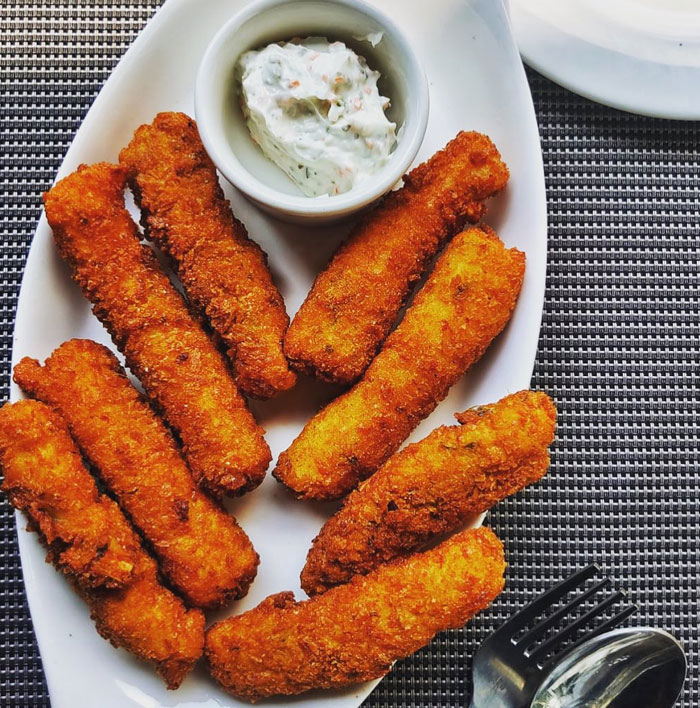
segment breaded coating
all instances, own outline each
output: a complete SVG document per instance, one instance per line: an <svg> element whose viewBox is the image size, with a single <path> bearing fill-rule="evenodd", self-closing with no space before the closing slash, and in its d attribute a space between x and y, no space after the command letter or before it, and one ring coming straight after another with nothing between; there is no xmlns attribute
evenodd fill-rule
<svg viewBox="0 0 700 708"><path fill-rule="evenodd" d="M63 344L48 358L43 368L35 359L25 358L15 367L14 380L29 394L55 407L64 417L76 442L133 523L141 532L152 550L164 575L191 605L203 608L217 608L245 594L256 573L258 557L246 535L233 518L198 489L169 432L128 380L116 357L104 346L88 340L72 340Z"/></svg>
<svg viewBox="0 0 700 708"><path fill-rule="evenodd" d="M124 589L110 592L102 591L85 592L78 589L78 593L89 606L92 618L100 635L111 642L115 647L122 647L144 661L151 663L170 689L177 689L202 655L204 644L205 616L199 609L187 609L181 600L158 581L156 562L141 550L134 572L134 581Z"/></svg>
<svg viewBox="0 0 700 708"><path fill-rule="evenodd" d="M285 352L294 368L327 381L348 384L356 380L370 363L393 325L415 282L422 276L430 262L447 240L467 223L479 221L485 209L483 201L505 188L509 174L496 148L487 136L473 132L460 132L446 147L406 176L402 188L389 194L378 206L361 220L321 274L290 325L284 341Z"/></svg>
<svg viewBox="0 0 700 708"><path fill-rule="evenodd" d="M195 319L148 247L140 243L138 228L124 207L125 169L114 165L101 163L82 167L56 184L44 197L45 208L60 254L71 266L74 279L94 306L93 311L109 331L131 370L140 380L154 405L180 437L189 466L197 481L215 494L239 494L257 486L262 480L271 457L261 429L256 423L228 371L224 360Z"/></svg>
<svg viewBox="0 0 700 708"><path fill-rule="evenodd" d="M441 426L421 441L395 454L373 475L348 496L343 506L323 527L314 541L301 575L302 587L310 596L325 591L331 586L348 582L354 575L367 573L392 559L410 554L438 535L457 530L473 515L486 511L497 502L541 478L546 472L549 462L548 447L554 439L556 411L552 400L544 393L524 391L504 398L497 403L473 408L458 416L462 426Z"/></svg>
<svg viewBox="0 0 700 708"><path fill-rule="evenodd" d="M317 688L333 688L377 678L385 674L394 661L409 655L425 645L440 631L460 627L477 612L487 607L502 590L505 566L502 544L488 528L467 530L450 538L434 549L384 565L366 576L358 576L349 583L306 601L296 602L291 591L270 596L254 609L216 624L207 631L205 653L213 677L230 693L253 702L272 695L291 695Z"/></svg>
<svg viewBox="0 0 700 708"><path fill-rule="evenodd" d="M512 314L523 280L525 263L524 254L514 249L507 250L493 231L486 228L471 227L454 238L439 259L431 275L408 309L403 320L391 335L360 381L350 390L337 398L312 418L289 448L280 455L274 475L299 497L310 499L332 499L341 497L374 472L397 449L419 422L431 412L452 386L484 352L493 339L504 327Z"/></svg>
<svg viewBox="0 0 700 708"><path fill-rule="evenodd" d="M258 245L250 239L243 224L235 218L219 184L215 167L204 149L194 120L182 113L159 113L151 125L143 125L136 131L131 143L120 152L120 161L129 171L129 183L142 210L142 221L148 236L173 259L180 279L190 300L205 316L222 341L231 360L236 382L243 392L254 397L266 399L292 387L296 379L282 351L282 339L289 323L283 300L271 277L266 255Z"/></svg>
<svg viewBox="0 0 700 708"><path fill-rule="evenodd" d="M170 688L177 688L201 655L204 641L204 615L198 610L187 610L181 600L159 583L154 562L140 546L140 541L115 503L98 493L93 479L83 465L78 451L61 416L47 405L37 401L23 401L5 405L0 411L0 463L4 476L2 488L12 504L27 515L31 525L49 545L49 560L67 576L76 591L88 605L100 634L118 647L123 647L139 658L152 663ZM109 583L95 583L96 577L111 578L116 567L120 587L112 588Z"/></svg>
<svg viewBox="0 0 700 708"><path fill-rule="evenodd" d="M47 559L75 582L90 588L102 587L115 588L130 583L140 544L129 528L125 526L122 515L115 503L106 496L99 494L93 479L87 471L61 417L46 405L32 401L22 401L14 404L5 404L0 410L0 462L4 477L2 489L14 506L26 514L32 527L39 532L49 550Z"/></svg>

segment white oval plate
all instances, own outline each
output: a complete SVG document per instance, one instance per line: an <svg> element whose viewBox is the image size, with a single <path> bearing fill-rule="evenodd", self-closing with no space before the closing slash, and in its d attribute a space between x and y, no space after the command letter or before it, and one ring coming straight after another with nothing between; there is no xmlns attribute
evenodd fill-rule
<svg viewBox="0 0 700 708"><path fill-rule="evenodd" d="M430 83L432 114L418 161L426 159L464 127L491 134L513 173L508 190L492 204L488 220L509 244L527 252L527 273L517 309L509 326L480 363L411 437L419 440L440 424L453 424L452 413L529 386L541 318L546 262L546 203L538 132L527 81L500 2L489 0L382 0L379 4L404 26L424 61ZM219 690L200 666L176 692L168 692L152 670L99 638L85 608L56 571L44 562L44 551L18 515L19 542L28 597L48 683L53 708L205 707L245 705ZM193 114L193 80L202 51L215 31L244 4L243 0L168 0L121 60L88 113L59 171L59 178L83 163L117 159L119 149L128 142L135 128L163 110L180 110ZM112 345L57 254L45 218L41 217L28 259L18 306L12 364L27 354L44 360L64 339L84 336ZM334 506L297 503L270 476L258 490L229 504L261 555L260 570L248 596L228 611L240 612L254 606L271 593L289 589L300 595L299 576L309 545ZM291 315L298 309L315 276L343 236L339 229L313 231L280 223L262 214L234 190L226 188L234 210L268 254ZM304 380L295 390L270 403L254 403L252 408L265 429L274 455L286 448L318 405L330 397L332 389ZM355 708L378 682L370 682L344 691L310 694L294 700L266 702L267 706ZM11 400L21 399L21 393L13 384Z"/></svg>
<svg viewBox="0 0 700 708"><path fill-rule="evenodd" d="M526 62L545 76L579 94L609 106L639 114L676 119L700 120L700 3L696 0L511 0L511 19L514 33L522 55Z"/></svg>

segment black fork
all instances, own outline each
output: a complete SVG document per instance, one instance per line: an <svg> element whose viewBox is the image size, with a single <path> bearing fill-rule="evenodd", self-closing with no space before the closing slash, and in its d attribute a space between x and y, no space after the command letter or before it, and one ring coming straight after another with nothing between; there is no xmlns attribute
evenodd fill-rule
<svg viewBox="0 0 700 708"><path fill-rule="evenodd" d="M485 640L475 655L472 669L474 687L471 708L529 708L535 692L547 674L562 657L581 643L620 624L637 610L636 606L628 601L624 591L610 589L610 578L603 578L585 590L586 583L600 572L598 565L591 565L560 582L510 618ZM549 638L545 636L548 631L562 623L588 600L596 600L595 607L574 618ZM555 606L568 595L578 589L578 593L560 608ZM586 627L590 628L572 644L564 644ZM602 618L614 608L616 613L606 619Z"/></svg>

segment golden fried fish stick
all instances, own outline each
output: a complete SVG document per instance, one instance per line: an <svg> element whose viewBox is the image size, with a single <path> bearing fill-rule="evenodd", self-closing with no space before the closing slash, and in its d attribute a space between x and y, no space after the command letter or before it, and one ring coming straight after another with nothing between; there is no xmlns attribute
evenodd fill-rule
<svg viewBox="0 0 700 708"><path fill-rule="evenodd" d="M364 217L316 280L309 294L291 323L284 341L285 353L295 369L331 382L350 383L356 380L367 367L396 320L399 312L413 285L448 238L458 231L468 221L477 222L484 212L483 200L502 190L508 181L508 170L489 137L473 132L461 132L447 146L404 178L405 186L387 196L378 207Z"/></svg>
<svg viewBox="0 0 700 708"><path fill-rule="evenodd" d="M246 535L233 518L198 489L169 432L128 380L116 357L104 346L88 340L72 340L63 344L47 359L44 368L35 359L25 358L15 367L14 379L26 392L58 409L66 420L74 438L101 478L149 544L165 576L190 604L203 608L217 608L245 594L256 573L258 557Z"/></svg>
<svg viewBox="0 0 700 708"><path fill-rule="evenodd" d="M117 647L122 647L144 661L151 663L170 689L177 689L202 655L204 644L205 617L200 609L187 609L181 600L159 582L156 564L142 549L134 571L135 578L132 584L124 589L110 592L100 591L86 592L78 589L78 593L89 606L92 618L100 635Z"/></svg>
<svg viewBox="0 0 700 708"><path fill-rule="evenodd" d="M417 424L431 412L452 386L483 353L493 339L505 326L514 308L524 276L524 254L514 249L507 250L491 229L473 227L454 238L441 256L428 280L361 380L350 390L333 401L311 419L287 451L280 455L274 475L300 497L311 499L332 499L342 496L375 471L401 444Z"/></svg>
<svg viewBox="0 0 700 708"><path fill-rule="evenodd" d="M296 377L289 367L282 349L282 339L289 323L282 298L272 279L267 263L267 256L258 245L249 238L245 228L233 215L220 187L215 168L203 146L194 120L181 113L159 113L151 125L143 125L136 132L131 142L120 154L120 163L129 169L130 184L142 211L147 235L174 260L179 277L190 299L206 316L213 329L223 341L232 364L236 382L243 392L259 398L269 398L294 386Z"/></svg>
<svg viewBox="0 0 700 708"><path fill-rule="evenodd" d="M15 404L6 404L0 410L0 462L4 476L2 488L14 506L25 513L48 547L48 560L77 583L89 587L116 588L130 583L140 544L129 528L125 526L120 509L107 497L99 494L93 479L86 470L63 421L58 414L43 404L31 401L22 401Z"/></svg>
<svg viewBox="0 0 700 708"><path fill-rule="evenodd" d="M22 401L14 404L6 404L0 411L0 464L5 478L2 487L13 505L24 512L50 548L49 560L68 577L76 591L87 603L100 634L116 646L125 648L139 658L153 663L170 688L176 688L201 655L204 641L204 615L198 610L187 610L181 601L158 582L155 563L140 546L140 541L114 502L98 493L93 479L84 466L63 419L47 405L36 401ZM121 567L120 588L95 587L92 567L79 561L88 559L88 554L97 560L97 571L104 576L111 566ZM58 550L64 543L67 549L63 554Z"/></svg>
<svg viewBox="0 0 700 708"><path fill-rule="evenodd" d="M187 308L150 249L140 243L138 229L123 204L126 169L105 163L82 167L56 184L44 197L46 214L61 255L71 266L74 278L94 306L93 311L110 332L117 346L124 354L128 366L140 380L149 397L182 441L186 458L197 481L215 494L240 494L256 486L262 481L271 457L262 433L226 368L224 360Z"/></svg>
<svg viewBox="0 0 700 708"><path fill-rule="evenodd" d="M366 576L358 576L349 583L306 601L296 602L291 592L271 596L254 609L218 623L207 631L205 653L213 677L230 693L252 701L275 695L292 695L316 688L333 688L377 678L385 674L395 660L409 655L428 643L440 631L461 626L477 612L487 607L502 589L505 565L501 543L488 528L468 530L454 536L432 550L384 565Z"/></svg>
<svg viewBox="0 0 700 708"><path fill-rule="evenodd" d="M441 426L421 441L395 454L373 475L348 496L343 506L323 527L314 541L301 575L302 587L309 595L320 593L335 585L347 582L356 574L364 574L397 557L408 555L436 536L460 528L470 516L486 511L497 502L541 478L546 472L549 462L548 446L553 441L556 411L550 398L544 393L524 391L504 398L497 403L472 409L458 416L463 426Z"/></svg>

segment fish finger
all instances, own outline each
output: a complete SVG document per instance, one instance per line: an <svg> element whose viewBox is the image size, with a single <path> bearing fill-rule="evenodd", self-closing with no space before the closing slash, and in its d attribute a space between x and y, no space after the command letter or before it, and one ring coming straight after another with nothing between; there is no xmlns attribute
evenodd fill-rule
<svg viewBox="0 0 700 708"><path fill-rule="evenodd" d="M402 188L389 194L377 207L362 219L319 276L290 326L284 340L285 353L295 369L333 383L349 384L356 380L368 366L393 325L411 289L449 237L458 232L466 222L478 222L485 209L483 201L505 188L509 174L496 148L487 136L473 132L460 132L447 146L407 175Z"/></svg>
<svg viewBox="0 0 700 708"><path fill-rule="evenodd" d="M301 586L309 596L326 591L329 587L347 582L356 574L366 574L381 564L415 551L435 537L458 529L472 516L488 510L497 502L541 478L549 466L548 446L553 442L556 411L550 398L542 392L523 391L506 397L494 404L473 408L457 416L462 426L441 426L421 441L395 454L373 475L348 496L340 510L326 522L314 541L301 576Z"/></svg>
<svg viewBox="0 0 700 708"><path fill-rule="evenodd" d="M235 218L219 184L216 170L201 141L195 121L183 113L159 113L152 123L138 128L131 142L120 154L120 163L129 170L129 183L141 209L146 235L170 256L176 265L178 275L190 300L204 314L224 345L231 361L236 382L243 392L254 397L266 399L292 387L296 379L282 350L282 339L289 323L282 297L272 280L265 253L248 235L242 223Z"/></svg>
<svg viewBox="0 0 700 708"><path fill-rule="evenodd" d="M493 231L487 228L472 227L454 238L444 251L423 288L419 291L401 323L391 335L360 381L348 391L334 400L312 418L287 450L281 454L273 474L302 499L332 499L341 497L374 472L397 449L419 422L431 412L452 386L483 353L494 338L506 325L514 309L524 276L524 254L515 249L507 249Z"/></svg>
<svg viewBox="0 0 700 708"><path fill-rule="evenodd" d="M204 617L200 610L187 610L181 600L159 583L155 563L140 546L140 541L114 502L98 494L93 478L85 468L62 417L48 406L38 401L20 401L0 408L0 463L4 476L2 488L13 505L27 515L31 524L50 547L49 560L66 575L75 590L87 604L99 633L116 647L123 647L142 660L152 663L170 688L177 688L201 655L204 641ZM119 587L95 586L92 575L77 562L87 549L92 549L94 557L110 565L124 565ZM68 560L55 548L58 543L67 545L67 553L76 552L76 557Z"/></svg>
<svg viewBox="0 0 700 708"><path fill-rule="evenodd" d="M151 663L170 689L177 689L202 655L204 643L205 616L200 609L187 609L182 600L161 584L158 578L156 562L142 550L134 571L134 581L126 588L113 592L96 591L88 592L77 590L88 606L93 620L100 635L116 647L122 647L143 661Z"/></svg>
<svg viewBox="0 0 700 708"><path fill-rule="evenodd" d="M184 453L197 482L215 494L240 494L259 485L272 456L261 431L229 373L223 358L209 339L159 265L153 252L139 241L138 229L124 205L125 168L101 163L82 167L56 184L44 197L46 215L61 255L71 266L74 278L93 305L93 312L109 331L131 370L139 379L151 401L182 441Z"/></svg>
<svg viewBox="0 0 700 708"><path fill-rule="evenodd" d="M43 367L36 360L26 357L15 368L14 379L29 395L53 406L63 415L77 444L132 522L149 544L164 575L191 605L207 609L219 607L245 594L256 573L258 557L246 535L233 518L198 489L169 432L128 380L116 357L105 347L92 341L75 339L62 344L47 360Z"/></svg>
<svg viewBox="0 0 700 708"><path fill-rule="evenodd" d="M7 404L0 409L0 456L4 477L2 488L14 506L26 514L32 526L39 532L49 551L47 559L75 582L88 587L116 588L129 584L141 545L123 522L122 514L114 502L99 493L92 478L84 468L82 460L59 415L46 406L34 402L22 401L13 405Z"/></svg>
<svg viewBox="0 0 700 708"><path fill-rule="evenodd" d="M488 528L463 531L431 550L392 562L309 600L296 602L291 591L270 596L254 609L216 624L206 632L205 653L213 677L230 693L253 702L274 695L291 695L317 688L334 688L378 678L388 672L393 662L414 652L426 644L440 631L460 627L475 614L489 605L502 589L505 566L502 544Z"/></svg>

